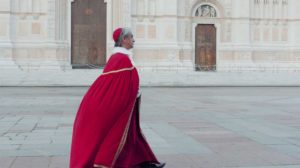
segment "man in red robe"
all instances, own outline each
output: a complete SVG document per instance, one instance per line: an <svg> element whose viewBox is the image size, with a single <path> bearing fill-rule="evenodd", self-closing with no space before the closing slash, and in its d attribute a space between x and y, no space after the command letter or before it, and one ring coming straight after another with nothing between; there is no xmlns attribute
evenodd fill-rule
<svg viewBox="0 0 300 168"><path fill-rule="evenodd" d="M104 168L162 168L165 164L159 163L145 139L141 131L139 120L139 108L140 104L139 83L139 78L137 70L134 65L129 49L133 48L134 41L132 33L129 28L117 28L112 35L115 42L115 46L113 54L107 63L102 73L91 86L85 95L78 110L73 129L73 135L71 149L70 164L70 168L91 168L95 167Z"/></svg>

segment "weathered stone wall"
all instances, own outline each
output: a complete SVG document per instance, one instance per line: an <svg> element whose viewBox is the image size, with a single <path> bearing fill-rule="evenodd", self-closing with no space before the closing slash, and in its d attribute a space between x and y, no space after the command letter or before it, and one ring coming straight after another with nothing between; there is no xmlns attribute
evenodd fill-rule
<svg viewBox="0 0 300 168"><path fill-rule="evenodd" d="M272 72L283 72L300 73L300 19L299 0L202 0L103 0L107 5L107 60L111 53L113 46L111 35L115 28L121 26L131 27L135 35L134 59L142 74L156 73L161 70L171 72L199 76L203 75L209 72L194 73L195 59L195 27L199 24L213 24L216 29L216 37L217 45L216 49L217 67L215 73L230 73L235 74L241 72ZM71 4L73 0L2 0L0 8L0 70L10 75L3 78L13 83L13 77L15 73L24 72L28 75L33 71L53 72L58 73L68 71L70 81L73 73L75 78L79 71L71 69L71 56L70 52L71 42ZM151 75L145 75L142 82L146 84L153 79ZM156 81L158 86L160 79L164 81L169 79L158 77ZM170 83L177 78L169 77ZM209 14L203 7L208 6ZM99 72L93 71L91 77ZM37 74L31 77L38 79ZM187 86L189 81L182 82ZM88 69L81 72L88 73ZM36 80L30 78L30 82ZM254 77L251 81L255 83Z"/></svg>

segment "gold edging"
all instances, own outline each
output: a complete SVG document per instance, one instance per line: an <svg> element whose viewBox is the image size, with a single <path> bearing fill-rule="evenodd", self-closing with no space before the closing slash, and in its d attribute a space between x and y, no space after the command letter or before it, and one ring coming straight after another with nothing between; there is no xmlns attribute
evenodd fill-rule
<svg viewBox="0 0 300 168"><path fill-rule="evenodd" d="M101 165L94 164L93 167L98 168L109 168L109 167Z"/></svg>
<svg viewBox="0 0 300 168"><path fill-rule="evenodd" d="M116 73L124 71L132 70L136 67L132 66L134 67L120 69L119 70L115 70L103 73L102 74L102 75L106 75L114 73Z"/></svg>
<svg viewBox="0 0 300 168"><path fill-rule="evenodd" d="M132 110L131 111L128 121L120 142L116 153L112 163L112 167L114 167L116 161L124 147L127 137L129 127L131 122L133 110L134 110L136 101L136 97L135 99ZM132 66L134 67L120 69L118 70L111 71L104 73L102 73L102 75L106 75L114 73L116 73L124 71L132 70L136 67ZM94 164L94 167L99 168L110 168L102 165L101 165Z"/></svg>
<svg viewBox="0 0 300 168"><path fill-rule="evenodd" d="M120 143L117 151L113 161L112 163L112 167L114 167L116 161L124 147L127 137L129 127L131 122L132 116L133 111L135 107L136 100L136 98L132 109L131 112L130 116L126 125L126 127L124 132Z"/></svg>

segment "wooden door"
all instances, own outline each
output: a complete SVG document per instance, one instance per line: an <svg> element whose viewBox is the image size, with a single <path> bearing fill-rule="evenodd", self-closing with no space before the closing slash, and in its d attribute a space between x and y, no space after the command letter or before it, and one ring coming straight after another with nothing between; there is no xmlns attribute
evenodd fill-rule
<svg viewBox="0 0 300 168"><path fill-rule="evenodd" d="M215 71L216 69L216 28L212 25L206 25L198 24L196 28L195 35L196 33L195 48L195 66L197 71Z"/></svg>
<svg viewBox="0 0 300 168"><path fill-rule="evenodd" d="M106 62L106 3L104 3L104 0L75 0L72 4L71 42L71 60L73 68L92 68L104 66Z"/></svg>

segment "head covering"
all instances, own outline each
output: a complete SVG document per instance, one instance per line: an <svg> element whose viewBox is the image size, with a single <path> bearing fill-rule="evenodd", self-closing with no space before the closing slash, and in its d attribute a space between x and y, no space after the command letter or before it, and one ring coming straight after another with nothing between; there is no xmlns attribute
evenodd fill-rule
<svg viewBox="0 0 300 168"><path fill-rule="evenodd" d="M118 42L122 33L122 28L118 28L114 30L113 35L113 39L115 42L116 44Z"/></svg>
<svg viewBox="0 0 300 168"><path fill-rule="evenodd" d="M113 35L113 39L115 43L115 47L121 47L122 39L127 37L132 34L132 32L130 28L125 27L123 28L118 28L114 30Z"/></svg>

